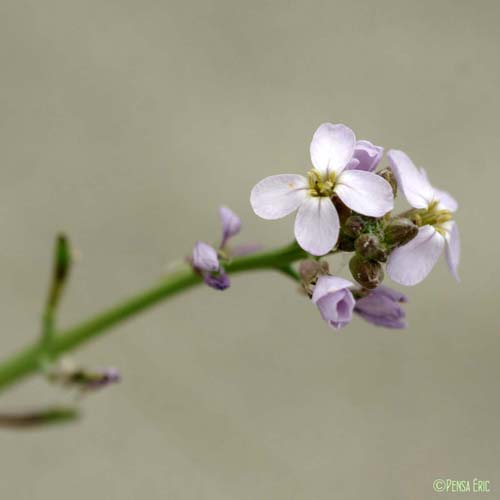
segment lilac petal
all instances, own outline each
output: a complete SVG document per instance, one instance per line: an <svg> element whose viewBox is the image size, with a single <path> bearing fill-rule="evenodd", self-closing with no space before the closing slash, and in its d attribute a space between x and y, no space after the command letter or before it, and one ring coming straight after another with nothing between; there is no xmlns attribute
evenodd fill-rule
<svg viewBox="0 0 500 500"><path fill-rule="evenodd" d="M225 272L223 268L221 268L219 273L204 273L203 276L204 282L210 287L221 291L227 289L230 285L230 281L228 276Z"/></svg>
<svg viewBox="0 0 500 500"><path fill-rule="evenodd" d="M300 246L310 254L318 256L324 255L330 251L335 245L337 241L339 232L339 220L337 212L330 198L324 197L308 197L299 208L296 218L294 230L296 239Z"/></svg>
<svg viewBox="0 0 500 500"><path fill-rule="evenodd" d="M395 302L404 303L408 302L407 296L400 292L392 288L388 287L384 285L381 285L372 291L370 295L382 295Z"/></svg>
<svg viewBox="0 0 500 500"><path fill-rule="evenodd" d="M425 225L419 229L417 236L407 244L397 248L390 255L387 266L387 270L388 274L392 280L400 284L408 286L412 286L417 284L427 277L436 263L442 251L445 242L444 237L440 234L430 225Z"/></svg>
<svg viewBox="0 0 500 500"><path fill-rule="evenodd" d="M222 231L223 235L220 247L223 248L229 239L239 233L241 229L241 220L232 210L225 206L221 206L219 209L219 214L222 227Z"/></svg>
<svg viewBox="0 0 500 500"><path fill-rule="evenodd" d="M447 210L453 213L458 209L458 202L447 192L438 189L433 186L434 194L434 199L438 201L438 209L443 210ZM426 181L430 184L428 176L426 170L422 167L420 167L419 172L425 177Z"/></svg>
<svg viewBox="0 0 500 500"><path fill-rule="evenodd" d="M203 271L214 272L219 270L219 262L217 252L213 247L202 241L197 241L193 249L192 258L194 267L199 270Z"/></svg>
<svg viewBox="0 0 500 500"><path fill-rule="evenodd" d="M456 281L459 282L460 280L458 273L458 267L460 259L460 239L459 235L458 226L455 221L451 221L447 223L446 222L445 227L447 230L445 238L446 240L445 254L449 269Z"/></svg>
<svg viewBox="0 0 500 500"><path fill-rule="evenodd" d="M427 208L434 198L434 190L426 178L415 166L408 156L404 152L397 150L390 150L387 156L393 172L396 178L399 188L403 193L410 205L415 208Z"/></svg>
<svg viewBox="0 0 500 500"><path fill-rule="evenodd" d="M269 176L262 180L254 186L251 192L250 202L254 211L259 217L270 220L282 218L296 210L307 196L308 182L306 178L300 175L288 174Z"/></svg>
<svg viewBox="0 0 500 500"><path fill-rule="evenodd" d="M243 256L255 253L261 251L265 247L261 244L255 243L249 243L247 244L242 244L231 248L230 253L231 257Z"/></svg>
<svg viewBox="0 0 500 500"><path fill-rule="evenodd" d="M344 170L355 170L359 168L360 162L359 160L353 157L348 163Z"/></svg>
<svg viewBox="0 0 500 500"><path fill-rule="evenodd" d="M406 321L404 317L395 319L389 317L373 315L364 312L360 312L354 309L355 314L356 313L368 322L376 326L395 329L404 329L408 326Z"/></svg>
<svg viewBox="0 0 500 500"><path fill-rule="evenodd" d="M346 206L359 213L368 216L379 217L384 215L393 209L394 205L393 191L389 183L381 177L372 173L359 170L346 170L339 175L335 188L335 192Z"/></svg>
<svg viewBox="0 0 500 500"><path fill-rule="evenodd" d="M439 202L438 209L444 210L448 210L450 212L455 212L458 208L458 202L447 192L434 188L436 197Z"/></svg>
<svg viewBox="0 0 500 500"><path fill-rule="evenodd" d="M320 125L314 134L310 147L311 162L316 169L323 173L332 172L339 173L346 167L354 152L356 144L356 140L354 132L349 128L342 124L337 124L325 123Z"/></svg>
<svg viewBox="0 0 500 500"><path fill-rule="evenodd" d="M320 276L313 292L312 301L318 308L322 317L328 324L334 328L339 328L344 326L352 320L352 314L355 304L354 297L349 289L353 284L349 281L341 278L330 276Z"/></svg>
<svg viewBox="0 0 500 500"><path fill-rule="evenodd" d="M382 326L392 328L406 328L406 323L404 320L406 315L399 303L402 300L394 300L393 297L399 299L402 297L406 299L403 295L385 286L381 291L379 287L366 296L357 301L354 311L367 321L378 326Z"/></svg>
<svg viewBox="0 0 500 500"><path fill-rule="evenodd" d="M320 276L315 286L313 294L311 299L314 304L326 295L330 293L333 293L343 289L349 288L355 286L352 282L343 278L332 276L328 276Z"/></svg>
<svg viewBox="0 0 500 500"><path fill-rule="evenodd" d="M379 163L383 155L384 149L371 143L370 141L364 140L359 140L356 145L352 160L351 160L345 170L352 169L361 170L371 172L375 170Z"/></svg>

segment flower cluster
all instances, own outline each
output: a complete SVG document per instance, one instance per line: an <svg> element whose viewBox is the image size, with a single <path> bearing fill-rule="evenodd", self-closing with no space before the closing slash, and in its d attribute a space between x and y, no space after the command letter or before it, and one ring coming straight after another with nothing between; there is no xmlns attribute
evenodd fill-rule
<svg viewBox="0 0 500 500"><path fill-rule="evenodd" d="M458 205L451 195L432 186L424 170L416 167L404 152L390 149L386 155L391 166L375 173L383 155L384 149L366 140L357 141L354 132L345 125L324 123L315 131L310 147L311 167L306 176L293 174L273 175L258 182L252 190L250 200L253 210L259 217L270 220L281 218L297 210L294 229L296 242L313 258L301 266L301 279L303 287L327 323L337 329L350 322L354 313L376 325L393 328L405 328L405 314L401 306L407 300L405 296L380 284L384 278L384 265L390 278L400 285L411 286L421 282L430 272L445 247L447 261L452 274L458 280L458 267L460 252L458 229L451 216L457 209ZM321 258L340 251L354 253L348 266L357 285L345 279L331 275ZM412 207L402 214L393 215L394 199L399 189Z"/></svg>

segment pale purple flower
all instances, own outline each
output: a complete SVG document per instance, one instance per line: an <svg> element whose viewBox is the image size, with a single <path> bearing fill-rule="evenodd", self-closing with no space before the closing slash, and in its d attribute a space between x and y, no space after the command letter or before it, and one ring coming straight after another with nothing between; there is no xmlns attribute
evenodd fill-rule
<svg viewBox="0 0 500 500"><path fill-rule="evenodd" d="M203 277L205 284L217 290L224 290L230 287L230 281L228 276L221 266L219 273L204 273Z"/></svg>
<svg viewBox="0 0 500 500"><path fill-rule="evenodd" d="M329 252L337 242L339 231L339 218L332 200L334 194L338 196L343 203L356 212L368 216L379 217L392 210L394 202L391 186L383 179L374 173L353 168L346 169L353 158L357 144L354 132L345 125L339 124L324 123L316 131L311 142L310 151L311 161L314 168L310 170L307 177L293 174L276 175L265 178L255 185L251 193L250 202L255 213L266 220L279 219L298 209L294 229L296 240L302 248L311 254L320 256Z"/></svg>
<svg viewBox="0 0 500 500"><path fill-rule="evenodd" d="M372 144L370 141L364 140L358 140L356 145L352 160L349 163L346 169L353 169L373 172L377 167L383 155L384 150L383 147Z"/></svg>
<svg viewBox="0 0 500 500"><path fill-rule="evenodd" d="M355 304L355 300L349 288L353 287L353 283L342 278L331 276L320 276L314 288L312 297L312 301L318 308L323 319L333 328L338 329L349 323L352 319L352 314Z"/></svg>
<svg viewBox="0 0 500 500"><path fill-rule="evenodd" d="M424 170L418 169L403 151L392 150L387 154L390 164L398 183L399 188L415 211L416 221L420 227L417 236L405 245L395 249L390 255L387 266L388 273L392 280L403 285L411 286L419 283L428 275L436 263L445 246L446 259L450 270L455 279L459 282L458 267L460 256L460 245L458 228L456 222L452 220L452 213L458 209L458 202L448 193L435 188L430 183Z"/></svg>
<svg viewBox="0 0 500 500"><path fill-rule="evenodd" d="M197 241L193 248L192 259L194 267L201 271L213 272L217 272L220 267L217 251L210 245L206 243L201 241Z"/></svg>
<svg viewBox="0 0 500 500"><path fill-rule="evenodd" d="M232 210L225 206L221 206L219 209L219 215L222 227L222 239L220 244L220 248L224 248L228 240L239 233L241 229L241 220Z"/></svg>
<svg viewBox="0 0 500 500"><path fill-rule="evenodd" d="M399 292L382 285L372 291L367 295L357 300L355 305L354 312L370 323L382 327L399 329L408 327L405 320L406 314L400 304L407 302L407 297Z"/></svg>
<svg viewBox="0 0 500 500"><path fill-rule="evenodd" d="M224 290L230 286L230 282L229 278L220 264L217 252L213 247L206 243L199 240L194 246L191 259L193 267L201 274L205 283L212 288L219 290Z"/></svg>

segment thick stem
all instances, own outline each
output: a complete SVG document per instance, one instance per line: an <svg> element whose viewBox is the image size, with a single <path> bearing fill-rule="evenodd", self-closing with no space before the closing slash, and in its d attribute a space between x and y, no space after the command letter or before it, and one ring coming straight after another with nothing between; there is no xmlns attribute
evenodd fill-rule
<svg viewBox="0 0 500 500"><path fill-rule="evenodd" d="M113 327L135 315L170 297L201 283L201 278L189 268L168 277L159 284L134 296L111 308L73 327L54 334L48 347L50 356L53 360L63 353L69 351L90 340L108 331ZM225 265L226 272L230 274L260 269L274 269L296 278L296 274L290 265L295 261L306 258L307 254L295 243L288 246L274 250L262 252L236 258ZM32 374L36 373L40 368L40 362L47 351L47 346L43 341L35 343L0 363L0 391Z"/></svg>

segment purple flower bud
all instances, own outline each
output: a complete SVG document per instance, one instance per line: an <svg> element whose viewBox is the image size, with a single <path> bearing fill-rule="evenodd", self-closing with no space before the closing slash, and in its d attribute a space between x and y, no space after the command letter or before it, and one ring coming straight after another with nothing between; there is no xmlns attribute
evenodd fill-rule
<svg viewBox="0 0 500 500"><path fill-rule="evenodd" d="M203 278L205 283L209 286L217 290L224 290L230 287L230 281L228 276L225 272L221 266L219 273L209 273L207 272L203 274Z"/></svg>
<svg viewBox="0 0 500 500"><path fill-rule="evenodd" d="M100 373L88 374L88 379L83 388L87 390L92 390L99 389L114 383L120 382L121 376L118 370L114 368L107 368Z"/></svg>
<svg viewBox="0 0 500 500"><path fill-rule="evenodd" d="M384 286L379 286L364 297L356 301L354 311L367 321L375 325L390 328L407 328L405 320L406 315L400 304L407 302L407 297L396 291Z"/></svg>
<svg viewBox="0 0 500 500"><path fill-rule="evenodd" d="M232 210L225 206L221 206L219 209L219 214L222 227L222 240L220 245L220 249L224 247L229 239L239 233L241 229L241 220Z"/></svg>
<svg viewBox="0 0 500 500"><path fill-rule="evenodd" d="M359 140L357 142L353 157L348 166L347 169L360 170L371 172L375 170L383 155L384 149L371 143L370 141L364 140Z"/></svg>
<svg viewBox="0 0 500 500"><path fill-rule="evenodd" d="M355 304L354 298L349 288L354 285L349 281L338 277L328 276L320 276L314 289L312 297L312 301L318 308L323 319L332 327L336 329L343 327L352 320L352 314Z"/></svg>
<svg viewBox="0 0 500 500"><path fill-rule="evenodd" d="M217 252L214 248L207 244L199 240L194 246L192 256L193 266L200 271L217 272L220 268Z"/></svg>

